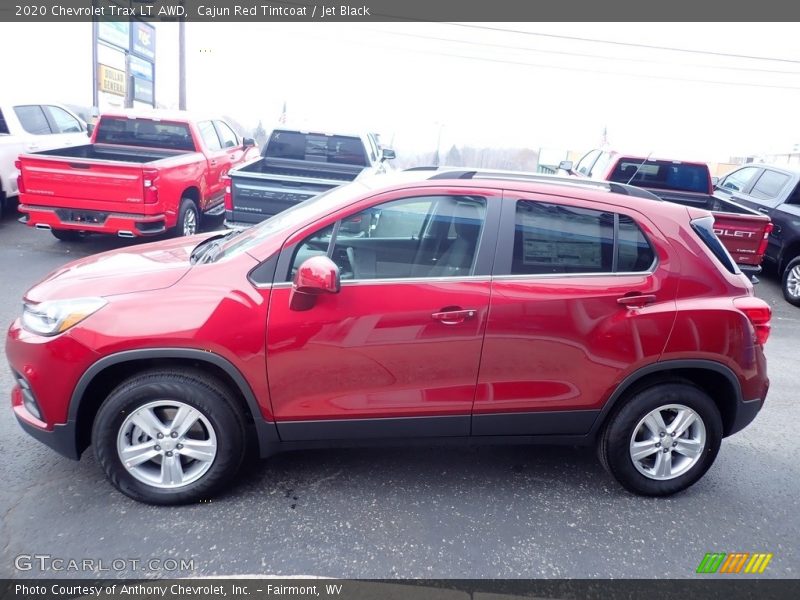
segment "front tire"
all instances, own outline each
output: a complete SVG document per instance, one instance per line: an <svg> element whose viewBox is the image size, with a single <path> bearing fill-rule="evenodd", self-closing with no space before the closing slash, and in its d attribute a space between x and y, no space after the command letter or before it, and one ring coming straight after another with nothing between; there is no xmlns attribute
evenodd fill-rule
<svg viewBox="0 0 800 600"><path fill-rule="evenodd" d="M136 500L159 505L184 504L208 498L232 479L238 470L244 457L246 437L244 421L240 411L225 388L197 373L183 372L152 371L137 375L124 382L111 393L98 412L93 426L92 437L97 459L112 484L123 493Z"/></svg>
<svg viewBox="0 0 800 600"><path fill-rule="evenodd" d="M200 220L199 213L197 206L190 198L182 198L178 214L178 218L175 232L177 236L188 236L195 235L199 230L199 224Z"/></svg>
<svg viewBox="0 0 800 600"><path fill-rule="evenodd" d="M781 279L783 295L786 301L796 306L800 306L800 257L795 257L785 268Z"/></svg>
<svg viewBox="0 0 800 600"><path fill-rule="evenodd" d="M698 481L712 465L720 448L722 436L722 423L720 413L714 402L706 393L689 383L671 382L652 386L633 395L611 417L599 439L598 452L602 464L625 488L637 494L649 496L667 496L686 489Z"/></svg>

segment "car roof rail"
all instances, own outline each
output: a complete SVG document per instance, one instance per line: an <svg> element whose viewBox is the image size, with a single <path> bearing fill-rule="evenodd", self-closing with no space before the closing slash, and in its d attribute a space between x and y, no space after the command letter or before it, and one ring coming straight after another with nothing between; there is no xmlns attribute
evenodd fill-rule
<svg viewBox="0 0 800 600"><path fill-rule="evenodd" d="M559 185L564 185L576 187L593 188L655 201L663 201L660 197L645 189L630 185L615 182L575 178L538 173L495 170L465 169L441 169L437 167L416 167L405 170L412 171L439 171L427 179L431 180L450 179L485 179L515 181L531 181Z"/></svg>

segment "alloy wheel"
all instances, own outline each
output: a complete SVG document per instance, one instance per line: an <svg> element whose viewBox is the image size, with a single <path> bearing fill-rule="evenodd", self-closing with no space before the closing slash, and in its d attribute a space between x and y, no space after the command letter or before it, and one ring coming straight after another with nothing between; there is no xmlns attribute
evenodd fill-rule
<svg viewBox="0 0 800 600"><path fill-rule="evenodd" d="M200 479L211 467L217 455L217 436L209 420L197 409L183 402L168 400L158 400L141 406L126 417L119 430L117 437L117 452L123 467L136 479L148 485L163 489L170 489L186 486Z"/></svg>
<svg viewBox="0 0 800 600"><path fill-rule="evenodd" d="M697 412L686 406L679 404L668 404L655 409L642 418L634 429L629 445L630 457L636 469L648 478L661 481L673 479L686 473L700 460L706 444L706 429L702 419Z"/></svg>

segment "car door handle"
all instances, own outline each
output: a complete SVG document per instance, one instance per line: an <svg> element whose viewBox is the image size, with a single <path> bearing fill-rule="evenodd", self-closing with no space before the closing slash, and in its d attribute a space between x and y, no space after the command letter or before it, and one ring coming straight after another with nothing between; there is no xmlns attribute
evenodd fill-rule
<svg viewBox="0 0 800 600"><path fill-rule="evenodd" d="M762 207L758 207L757 210L762 213L767 214L769 214L769 209Z"/></svg>
<svg viewBox="0 0 800 600"><path fill-rule="evenodd" d="M473 309L451 309L449 310L443 310L432 314L431 317L435 320L447 325L454 325L459 324L468 319L472 318L477 314L477 310Z"/></svg>
<svg viewBox="0 0 800 600"><path fill-rule="evenodd" d="M216 166L218 164L216 160L210 160L209 162L211 166Z"/></svg>
<svg viewBox="0 0 800 600"><path fill-rule="evenodd" d="M656 301L656 297L654 294L650 294L630 293L632 294L627 294L617 299L617 302L622 305L631 308L641 308Z"/></svg>

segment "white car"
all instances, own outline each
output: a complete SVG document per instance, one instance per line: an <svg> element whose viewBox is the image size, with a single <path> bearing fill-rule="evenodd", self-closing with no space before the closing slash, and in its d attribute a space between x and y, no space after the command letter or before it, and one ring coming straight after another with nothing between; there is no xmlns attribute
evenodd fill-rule
<svg viewBox="0 0 800 600"><path fill-rule="evenodd" d="M88 126L84 121L64 106L53 103L45 104L27 103L23 102L13 104L0 101L0 216L10 200L18 195L17 182L18 173L14 163L21 153L34 152L88 143Z"/></svg>

